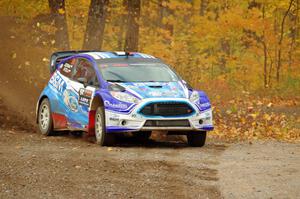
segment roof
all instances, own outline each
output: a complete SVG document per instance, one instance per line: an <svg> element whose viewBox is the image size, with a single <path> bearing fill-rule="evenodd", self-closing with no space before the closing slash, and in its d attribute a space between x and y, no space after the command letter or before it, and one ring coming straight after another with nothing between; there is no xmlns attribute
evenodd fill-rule
<svg viewBox="0 0 300 199"><path fill-rule="evenodd" d="M157 59L154 56L142 53L136 52L132 52L128 53L120 51L121 52L100 52L94 51L96 52L89 52L79 53L81 54L88 55L92 57L97 60L101 59L118 58L122 57L129 56L133 58L144 58Z"/></svg>

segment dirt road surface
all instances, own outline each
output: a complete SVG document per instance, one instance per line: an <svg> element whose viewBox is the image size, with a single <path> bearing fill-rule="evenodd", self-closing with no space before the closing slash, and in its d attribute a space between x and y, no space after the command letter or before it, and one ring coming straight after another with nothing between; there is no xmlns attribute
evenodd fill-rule
<svg viewBox="0 0 300 199"><path fill-rule="evenodd" d="M276 142L266 142L231 144L209 140L204 148L190 148L181 140L169 141L153 139L148 142L142 144L129 139L121 140L117 147L100 147L84 139L66 135L50 137L45 137L39 134L26 131L1 129L0 134L0 198L114 198L300 198L300 145Z"/></svg>

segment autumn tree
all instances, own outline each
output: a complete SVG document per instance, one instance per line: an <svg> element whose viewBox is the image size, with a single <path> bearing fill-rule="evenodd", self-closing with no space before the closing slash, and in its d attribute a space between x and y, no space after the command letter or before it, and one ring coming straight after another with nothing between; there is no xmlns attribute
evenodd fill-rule
<svg viewBox="0 0 300 199"><path fill-rule="evenodd" d="M86 31L84 37L83 49L101 49L102 47L103 40L104 36L104 31L106 22L107 10L109 0L91 0L91 3L89 8L88 19L86 27Z"/></svg>
<svg viewBox="0 0 300 199"><path fill-rule="evenodd" d="M138 51L139 37L139 22L141 6L141 0L128 0L127 3L128 16L127 17L127 26L125 42L125 50L128 51Z"/></svg>
<svg viewBox="0 0 300 199"><path fill-rule="evenodd" d="M201 0L200 7L200 16L204 16L207 9L208 4L208 0Z"/></svg>
<svg viewBox="0 0 300 199"><path fill-rule="evenodd" d="M119 50L123 50L124 48L124 36L126 20L126 16L127 16L125 12L124 11L127 7L128 2L127 1L129 0L122 0L122 5L120 10L121 12L120 11L120 16L118 17L118 21L119 31L117 33L117 38L118 36L117 40L118 44L117 49Z"/></svg>
<svg viewBox="0 0 300 199"><path fill-rule="evenodd" d="M280 34L278 42L278 55L277 59L276 74L276 79L278 83L280 79L280 72L282 64L282 60L281 55L282 57L282 43L284 38L284 34L285 28L286 19L288 15L289 14L293 4L294 0L290 0L289 3L288 8L284 13L284 15L281 22L280 27Z"/></svg>
<svg viewBox="0 0 300 199"><path fill-rule="evenodd" d="M299 35L299 14L300 4L300 0L295 0L295 4L294 8L290 17L290 22L291 20L292 25L290 28L290 38L291 38L288 55L288 75L290 78L291 72L291 68L293 64L294 59L293 54L294 56L294 51L296 50L297 44L296 39L297 41L297 35Z"/></svg>
<svg viewBox="0 0 300 199"><path fill-rule="evenodd" d="M65 1L63 0L48 0L48 2L50 10L50 14L52 19L52 23L53 23L56 29L55 34L55 47L61 50L65 50L69 49L69 41L67 24L65 10Z"/></svg>

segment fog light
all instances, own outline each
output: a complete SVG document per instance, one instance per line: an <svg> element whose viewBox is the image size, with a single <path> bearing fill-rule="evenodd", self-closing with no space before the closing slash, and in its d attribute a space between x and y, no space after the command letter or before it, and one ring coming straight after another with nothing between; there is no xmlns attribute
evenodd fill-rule
<svg viewBox="0 0 300 199"><path fill-rule="evenodd" d="M122 120L121 123L121 125L125 126L127 122L125 121L127 120Z"/></svg>
<svg viewBox="0 0 300 199"><path fill-rule="evenodd" d="M199 121L200 126L202 123L203 125L203 120L201 118Z"/></svg>

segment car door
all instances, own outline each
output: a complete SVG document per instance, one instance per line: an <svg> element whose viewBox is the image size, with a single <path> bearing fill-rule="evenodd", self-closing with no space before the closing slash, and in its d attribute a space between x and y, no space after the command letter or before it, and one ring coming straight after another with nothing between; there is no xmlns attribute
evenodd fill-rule
<svg viewBox="0 0 300 199"><path fill-rule="evenodd" d="M51 92L49 92L49 98L51 99L50 104L51 102L52 115L54 123L55 128L58 129L67 129L68 127L68 117L66 113L66 109L68 109L69 103L70 105L69 100L65 99L69 82L71 77L72 77L73 71L75 64L75 59L71 58L60 65L59 69L55 71L55 72L52 76L49 82L50 86Z"/></svg>
<svg viewBox="0 0 300 199"><path fill-rule="evenodd" d="M88 123L88 114L92 98L96 89L97 82L98 82L95 71L91 62L85 58L77 58L72 77L69 82L70 88L70 93L65 94L71 97L69 99L70 105L67 110L69 121L69 127L72 129L77 129L86 130Z"/></svg>

